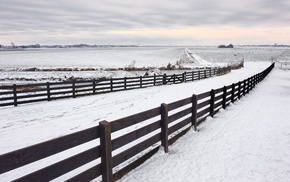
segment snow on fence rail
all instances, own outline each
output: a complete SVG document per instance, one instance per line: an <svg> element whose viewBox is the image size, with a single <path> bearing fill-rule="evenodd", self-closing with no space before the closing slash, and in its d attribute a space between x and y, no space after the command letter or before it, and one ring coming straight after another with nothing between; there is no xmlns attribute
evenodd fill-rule
<svg viewBox="0 0 290 182"><path fill-rule="evenodd" d="M49 181L55 179L62 181L89 181L97 178L103 181L115 181L142 163L158 151L160 147L163 147L164 151L168 153L168 146L175 142L179 137L183 135L192 127L196 130L200 123L204 121L206 117L213 116L222 108L226 108L231 102L235 102L254 88L257 83L261 82L274 67L274 63L262 72L239 82L203 93L196 95L168 104L161 104L161 106L133 115L110 122L103 121L97 126L31 146L4 154L0 156L0 174L13 174L13 170L21 168L19 176L12 175L17 179L14 181ZM36 161L50 160L46 166L42 167ZM84 149L84 143L89 143L91 146ZM33 164L37 167L34 171L30 169ZM72 152L71 149L76 149L77 153ZM55 161L56 154L59 159ZM90 164L90 166L85 165Z"/></svg>
<svg viewBox="0 0 290 182"><path fill-rule="evenodd" d="M0 86L0 107L13 105L16 106L22 104L44 101L49 101L58 99L69 98L73 98L86 95L103 93L119 91L146 87L159 85L172 84L202 79L214 76L218 73L218 69L207 69L196 71L189 72L185 72L182 74L166 75L166 74L158 76L136 77L113 78L101 81L99 80L77 81L67 82L41 83L21 85Z"/></svg>

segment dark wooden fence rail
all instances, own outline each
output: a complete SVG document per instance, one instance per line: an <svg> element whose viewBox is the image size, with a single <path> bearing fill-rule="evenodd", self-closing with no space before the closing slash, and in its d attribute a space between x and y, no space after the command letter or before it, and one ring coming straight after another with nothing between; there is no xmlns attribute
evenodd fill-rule
<svg viewBox="0 0 290 182"><path fill-rule="evenodd" d="M49 101L58 99L69 98L73 98L81 96L125 90L161 85L170 84L174 84L191 81L202 79L216 75L219 70L215 68L213 69L207 69L194 71L190 72L186 72L182 74L166 75L167 74L142 77L114 78L109 79L101 81L95 80L82 81L66 82L41 83L20 85L0 86L0 107L13 105L16 106L22 104L44 101Z"/></svg>
<svg viewBox="0 0 290 182"><path fill-rule="evenodd" d="M0 155L0 174L9 173L13 170L43 159L48 159L53 156L73 148L78 147L88 142L95 141L90 148L73 155L66 154L64 159L37 170L29 174L25 173L14 181L48 181L54 179L95 160L99 161L84 171L67 177L66 181L89 181L98 178L103 181L114 181L120 178L131 170L135 168L154 154L162 147L165 152L168 152L168 147L192 127L195 129L209 116L213 117L221 108L226 108L231 102L235 102L254 88L256 84L263 80L274 66L274 62L269 68L249 78L230 85L219 88L183 99L169 104L161 104L161 106L133 115L110 122L104 121L100 122L99 125L85 130L21 149ZM183 80L192 79L186 72ZM124 80L128 84L128 80Z"/></svg>

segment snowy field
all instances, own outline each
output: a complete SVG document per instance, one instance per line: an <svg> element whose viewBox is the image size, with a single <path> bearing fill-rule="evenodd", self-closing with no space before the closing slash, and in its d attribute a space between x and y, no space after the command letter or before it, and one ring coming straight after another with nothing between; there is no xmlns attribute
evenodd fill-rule
<svg viewBox="0 0 290 182"><path fill-rule="evenodd" d="M130 73L123 71L106 71L106 69L115 69L133 67L140 68L159 67L166 67L169 63L173 65L184 58L186 49L197 60L205 66L222 66L231 63L243 60L252 62L259 61L265 61L290 60L290 48L265 48L239 47L232 49L220 49L213 47L132 47L123 48L100 48L56 49L33 49L22 51L0 51L0 84L39 82L47 82L64 81L70 77L90 79L96 79L104 77L110 78L135 76L143 76L146 71L140 72L136 75L136 73ZM35 69L72 69L75 71L22 71L30 68ZM192 68L199 65L183 63L182 66ZM94 71L78 71L83 69L94 69Z"/></svg>
<svg viewBox="0 0 290 182"><path fill-rule="evenodd" d="M290 76L289 71L276 69L247 96L213 118L208 118L197 133L191 131L174 145L169 148L169 154L159 153L134 172L126 176L122 181L233 181L286 181L290 176L290 142L289 123L290 117L288 112L290 89L289 84ZM197 94L237 82L264 70L269 66L273 56L280 57L287 61L289 57L288 49L233 49L229 50L212 48L211 52L205 48L198 49L188 49L203 59L214 62L220 60L232 54L233 56L225 61L239 60L237 52L247 55L250 50L256 58L245 57L245 67L222 76L217 76L203 80L175 85L169 85L112 93L46 102L10 107L0 108L0 155L18 149L98 125L101 120L111 121L159 106L162 103L169 103ZM142 62L137 60L135 64L167 64L169 60L173 60L178 57L183 49L173 48L161 48L156 52L165 62L148 61ZM24 171L30 172L37 169L40 165L47 166L51 161L44 160L39 164L0 175L0 181L9 181L21 176ZM2 55L12 58L14 54L1 51L0 60L1 68L10 69L28 67L35 64L33 62L10 65ZM28 52L15 52L25 60L36 60L44 56L45 52L39 52L40 56ZM89 66L77 61L75 56L71 56L79 65L68 65L72 67ZM129 64L132 60L118 63L122 66ZM145 59L144 53L148 51L142 50L140 58ZM172 51L172 55L166 58L167 53ZM62 66L55 64L50 64L56 67ZM62 177L55 181L63 181ZM54 161L63 159L57 157ZM82 50L94 52L96 50ZM101 65L97 62L94 66ZM37 63L44 67L43 63ZM14 72L7 70L2 72L10 72ZM28 54L27 58L23 54ZM249 163L245 163L248 159Z"/></svg>

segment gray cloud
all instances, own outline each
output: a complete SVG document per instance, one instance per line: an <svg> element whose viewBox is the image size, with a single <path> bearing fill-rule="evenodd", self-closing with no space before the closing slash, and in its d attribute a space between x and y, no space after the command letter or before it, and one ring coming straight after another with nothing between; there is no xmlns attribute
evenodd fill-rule
<svg viewBox="0 0 290 182"><path fill-rule="evenodd" d="M106 36L108 31L125 30L148 28L153 28L168 29L205 26L209 27L234 26L244 27L273 26L288 26L290 19L290 2L287 0L281 0L277 1L271 0L245 0L240 2L229 0L221 0L217 1L211 0L186 0L182 1L168 0L152 1L154 0L124 0L120 1L114 0L76 0L72 1L66 0L51 1L37 0L0 0L0 37L19 38L20 35L26 35L34 36L40 40L53 41L61 40L65 42L70 42L73 40L80 42L85 39L96 41L102 36ZM86 37L73 37L74 33L77 36L79 32L91 32L90 35L94 35L91 39ZM57 36L60 35L70 35L70 40L66 40ZM144 41L145 37L139 36L140 40ZM42 36L47 35L50 39ZM18 40L10 40L15 42Z"/></svg>

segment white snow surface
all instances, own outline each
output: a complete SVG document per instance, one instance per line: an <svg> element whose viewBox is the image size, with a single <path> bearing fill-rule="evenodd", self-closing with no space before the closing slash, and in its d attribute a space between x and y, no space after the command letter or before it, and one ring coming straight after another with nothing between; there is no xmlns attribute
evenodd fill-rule
<svg viewBox="0 0 290 182"><path fill-rule="evenodd" d="M253 91L248 95L218 114L213 118L208 118L206 122L199 127L199 132L191 131L169 148L169 154L165 154L161 151L143 165L124 177L121 181L250 181L286 181L290 176L290 126L289 122L290 118L287 109L290 105L290 89L289 84L290 76L289 71L280 70L276 69ZM98 125L101 120L111 121L159 106L162 103L170 103L190 96L194 93L197 94L237 82L262 71L269 66L270 62L245 62L245 67L231 72L227 75L214 77L203 80L175 85L160 86L84 97L23 105L12 107L0 108L0 155L18 149ZM21 175L25 170L21 169L0 175L0 181L9 181ZM45 165L52 163L44 161ZM26 171L33 171L28 167Z"/></svg>
<svg viewBox="0 0 290 182"><path fill-rule="evenodd" d="M208 118L205 123L198 127L198 132L191 130L174 144L168 148L170 153L166 154L161 150L155 155L139 167L132 171L120 180L120 182L133 181L143 182L154 181L174 182L193 181L205 182L220 181L229 181L242 182L246 181L269 182L277 181L282 182L287 182L290 178L290 114L288 109L290 106L290 72L274 69L270 75L249 94L244 97L239 101L232 104L227 109L222 111L212 118Z"/></svg>

